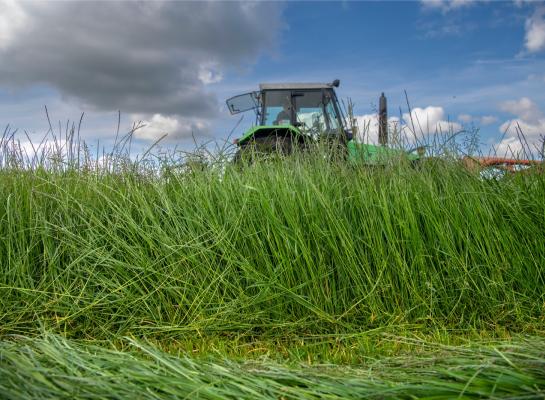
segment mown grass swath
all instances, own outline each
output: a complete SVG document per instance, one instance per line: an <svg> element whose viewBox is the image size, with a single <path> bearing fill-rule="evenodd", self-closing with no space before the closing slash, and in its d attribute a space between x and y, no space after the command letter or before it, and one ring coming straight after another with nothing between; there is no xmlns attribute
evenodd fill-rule
<svg viewBox="0 0 545 400"><path fill-rule="evenodd" d="M545 348L542 341L534 338L519 339L513 343L449 347L416 342L411 344L420 348L418 358L408 354L368 361L358 367L283 365L267 360L242 362L209 357L198 359L164 353L153 347L131 340L129 350L122 352L109 348L101 348L68 341L54 336L33 340L23 339L0 343L0 390L6 398L75 399L107 398L120 399L135 397L141 399L174 398L223 399L361 399L405 399L498 398L536 399L545 397Z"/></svg>

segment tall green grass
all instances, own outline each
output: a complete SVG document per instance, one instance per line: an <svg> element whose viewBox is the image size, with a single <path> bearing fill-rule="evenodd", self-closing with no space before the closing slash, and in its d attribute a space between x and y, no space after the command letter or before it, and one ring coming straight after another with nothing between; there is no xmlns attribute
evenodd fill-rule
<svg viewBox="0 0 545 400"><path fill-rule="evenodd" d="M487 180L465 170L455 161L431 161L416 167L400 161L382 167L348 166L318 154L264 162L243 168L232 166L177 169L175 164L157 169L125 168L113 172L68 168L4 168L0 173L0 334L34 334L47 330L75 338L108 339L130 335L160 340L195 335L245 334L254 337L303 336L352 333L380 329L510 332L541 331L545 325L545 177L537 173Z"/></svg>
<svg viewBox="0 0 545 400"><path fill-rule="evenodd" d="M46 145L29 158L6 130L0 141L0 398L202 398L206 399L241 398L307 399L320 398L543 398L545 347L545 176L536 169L492 180L467 170L454 158L429 159L415 166L400 158L380 167L349 164L323 149L286 158L272 157L252 165L210 162L208 154L193 154L182 161L147 152L137 160L129 158L130 134L118 140L111 153L95 156L76 138L74 126L63 142Z"/></svg>

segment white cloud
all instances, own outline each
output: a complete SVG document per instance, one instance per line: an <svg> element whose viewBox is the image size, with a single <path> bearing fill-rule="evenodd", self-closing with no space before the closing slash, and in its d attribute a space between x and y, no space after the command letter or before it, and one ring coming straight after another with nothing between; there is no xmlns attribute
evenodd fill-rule
<svg viewBox="0 0 545 400"><path fill-rule="evenodd" d="M446 120L445 117L445 112L443 107L433 106L422 108L417 107L412 109L410 114L406 113L403 114L403 118L407 128L414 132L416 134L433 134L439 132L443 132L458 131L462 129L462 126L458 123Z"/></svg>
<svg viewBox="0 0 545 400"><path fill-rule="evenodd" d="M489 125L494 123L497 121L497 117L489 115L483 116L477 117L479 116L473 116L469 114L462 114L458 115L458 120L464 123L468 124L472 122L476 123L480 125Z"/></svg>
<svg viewBox="0 0 545 400"><path fill-rule="evenodd" d="M379 122L378 114L367 114L359 116L355 116L356 122L358 129L358 140L364 143L374 144L378 144ZM389 129L390 133L396 126L399 128L399 119L395 117L388 118Z"/></svg>
<svg viewBox="0 0 545 400"><path fill-rule="evenodd" d="M378 114L366 114L359 116L355 116L356 122L358 129L358 140L359 140L365 143L371 143L375 144L378 143Z"/></svg>
<svg viewBox="0 0 545 400"><path fill-rule="evenodd" d="M523 158L523 149L522 144L518 138L512 137L505 138L499 143L492 147L497 157L518 158Z"/></svg>
<svg viewBox="0 0 545 400"><path fill-rule="evenodd" d="M390 133L396 130L402 134L409 143L413 141L415 136L420 137L424 135L431 135L437 133L457 132L462 129L462 125L455 122L446 120L444 109L441 107L429 106L425 108L417 107L411 110L411 114L407 113L403 113L403 119L401 123L398 117L390 117L388 121ZM355 116L358 127L358 139L367 143L378 144L378 139L379 123L377 114L365 114L367 115ZM414 125L414 133L413 130L413 123Z"/></svg>
<svg viewBox="0 0 545 400"><path fill-rule="evenodd" d="M210 84L217 83L223 80L223 74L220 69L218 63L204 63L199 66L198 78L202 83L206 85Z"/></svg>
<svg viewBox="0 0 545 400"><path fill-rule="evenodd" d="M425 9L435 9L439 10L444 13L449 11L471 6L477 1L473 0L421 0L421 3Z"/></svg>
<svg viewBox="0 0 545 400"><path fill-rule="evenodd" d="M68 143L62 139L53 140L49 139L42 142L32 142L28 140L15 140L3 144L4 148L3 151L11 154L19 158L22 157L21 161L27 163L46 161L50 160L52 158L61 159L69 154Z"/></svg>
<svg viewBox="0 0 545 400"><path fill-rule="evenodd" d="M516 136L518 127L520 127L520 129L526 138L535 141L540 139L540 135L545 135L545 119L541 119L534 122L528 122L518 118L505 121L499 128L500 132L507 132L507 134L512 136Z"/></svg>
<svg viewBox="0 0 545 400"><path fill-rule="evenodd" d="M193 118L176 118L159 114L155 114L150 117L146 118L140 115L133 115L132 120L136 123L140 122L143 126L135 131L134 135L138 138L152 141L157 140L167 134L166 140L185 138L189 138L193 135L200 136L207 134L210 127L209 123L205 120Z"/></svg>
<svg viewBox="0 0 545 400"><path fill-rule="evenodd" d="M518 100L509 101L503 102L500 106L501 110L512 114L518 117L525 122L534 123L540 120L543 116L537 105L530 99L526 97L523 97Z"/></svg>
<svg viewBox="0 0 545 400"><path fill-rule="evenodd" d="M480 124L483 125L489 125L494 123L497 122L498 118L494 116L482 116L480 119Z"/></svg>
<svg viewBox="0 0 545 400"><path fill-rule="evenodd" d="M475 3L475 0L451 0L450 2L451 8L456 9L454 8L459 8L463 7L470 6Z"/></svg>
<svg viewBox="0 0 545 400"><path fill-rule="evenodd" d="M531 53L538 52L545 49L545 5L537 8L532 16L526 20L525 29L526 29L525 42L525 46L527 50Z"/></svg>
<svg viewBox="0 0 545 400"><path fill-rule="evenodd" d="M515 151L520 151L522 147L521 139L527 143L529 147L525 152L532 152L535 154L540 151L545 133L545 117L536 104L529 98L524 97L518 100L508 101L501 104L500 109L516 116L516 118L508 120L501 124L499 131L506 136L497 146L498 150L498 155L506 154L511 157L510 149L517 155Z"/></svg>
<svg viewBox="0 0 545 400"><path fill-rule="evenodd" d="M10 45L17 32L23 27L26 21L26 15L21 6L21 4L14 0L0 0L0 48L5 48Z"/></svg>

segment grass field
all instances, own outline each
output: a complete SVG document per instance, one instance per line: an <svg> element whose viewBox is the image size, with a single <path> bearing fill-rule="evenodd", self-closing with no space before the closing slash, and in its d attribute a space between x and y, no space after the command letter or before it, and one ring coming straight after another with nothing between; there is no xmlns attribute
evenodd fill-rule
<svg viewBox="0 0 545 400"><path fill-rule="evenodd" d="M0 336L0 388L6 398L46 398L157 397L244 398L426 398L544 396L545 330L545 175L529 173L486 181L454 161L432 161L416 167L400 161L381 167L348 166L317 156L265 162L244 168L230 165L222 169L167 165L125 164L109 171L56 164L25 169L7 164L0 172Z"/></svg>

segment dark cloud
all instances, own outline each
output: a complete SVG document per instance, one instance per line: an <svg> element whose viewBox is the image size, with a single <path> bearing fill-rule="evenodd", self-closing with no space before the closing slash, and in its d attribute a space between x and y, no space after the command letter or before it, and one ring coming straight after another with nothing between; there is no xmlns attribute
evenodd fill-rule
<svg viewBox="0 0 545 400"><path fill-rule="evenodd" d="M255 61L258 54L271 49L280 26L280 8L274 3L200 2L47 2L7 3L19 22L2 30L0 49L0 85L27 85L45 83L57 89L66 97L73 98L101 110L121 110L128 113L177 115L182 118L210 118L217 112L217 100L200 79L203 66L212 67L220 71L226 68L244 66Z"/></svg>

